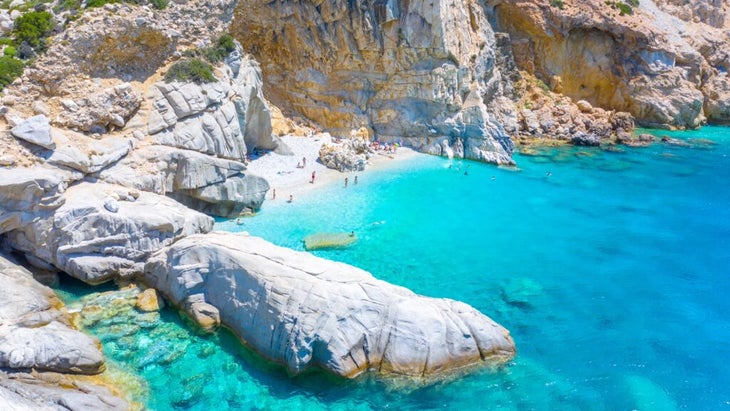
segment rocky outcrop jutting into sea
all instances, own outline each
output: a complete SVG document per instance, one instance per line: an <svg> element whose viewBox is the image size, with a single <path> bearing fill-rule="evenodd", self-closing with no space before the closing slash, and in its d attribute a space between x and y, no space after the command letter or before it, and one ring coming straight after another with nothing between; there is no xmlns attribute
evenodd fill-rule
<svg viewBox="0 0 730 411"><path fill-rule="evenodd" d="M507 330L466 304L447 299L436 299L419 296L408 290L376 279L366 272L357 268L277 246L255 237L218 232L189 236L162 250L149 260L145 268L145 279L204 326L226 325L263 356L286 365L290 372L298 373L315 366L349 378L368 370L414 376L426 376L480 362L501 364L515 355L515 346Z"/></svg>
<svg viewBox="0 0 730 411"><path fill-rule="evenodd" d="M43 371L71 374L96 374L105 370L104 360L97 341L70 326L69 315L61 310L62 304L53 291L37 282L29 271L0 255L0 325L0 368L11 372L0 371L0 409L6 410L25 409L70 409L127 410L130 406L123 400L114 396L106 389L89 384L76 383L57 374L46 381Z"/></svg>

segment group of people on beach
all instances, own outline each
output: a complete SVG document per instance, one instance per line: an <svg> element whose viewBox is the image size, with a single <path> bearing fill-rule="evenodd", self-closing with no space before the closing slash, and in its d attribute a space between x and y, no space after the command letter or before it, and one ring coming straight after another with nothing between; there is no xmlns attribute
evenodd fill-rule
<svg viewBox="0 0 730 411"><path fill-rule="evenodd" d="M381 152L387 154L396 154L399 146L398 142L390 143L386 143L376 140L371 143L370 147L373 151L377 152Z"/></svg>

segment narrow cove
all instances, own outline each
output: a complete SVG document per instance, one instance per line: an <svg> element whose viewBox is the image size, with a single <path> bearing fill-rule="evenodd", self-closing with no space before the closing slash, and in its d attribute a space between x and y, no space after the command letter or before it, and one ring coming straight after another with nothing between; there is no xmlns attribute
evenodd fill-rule
<svg viewBox="0 0 730 411"><path fill-rule="evenodd" d="M356 265L382 279L430 296L454 298L472 305L509 329L517 343L518 357L505 369L478 371L456 381L399 389L368 378L346 382L316 372L292 378L241 346L224 330L213 336L197 335L169 308L156 317L104 301L98 305L119 307L113 315L86 323L87 328L102 340L106 356L118 366L143 379L136 399L150 409L210 409L224 403L228 409L370 409L387 407L409 409L454 408L537 409L716 408L727 406L730 374L716 359L730 356L724 343L730 336L728 286L723 275L728 263L729 214L730 134L726 128L708 127L697 132L669 133L689 143L687 147L657 143L648 148L613 151L571 147L539 150L531 156L516 156L520 172L477 163L422 156L390 169L360 175L358 186L333 184L291 204L278 200L265 203L262 213L238 226L234 221L219 221L216 229L251 233L283 246L302 250L301 238L316 232L356 232L359 242L347 249L314 252L319 256ZM74 294L74 286L65 286L67 298Z"/></svg>

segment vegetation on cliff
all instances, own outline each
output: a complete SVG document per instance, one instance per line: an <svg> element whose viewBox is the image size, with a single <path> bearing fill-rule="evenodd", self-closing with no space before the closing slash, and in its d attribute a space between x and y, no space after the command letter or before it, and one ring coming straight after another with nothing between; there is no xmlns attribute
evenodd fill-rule
<svg viewBox="0 0 730 411"><path fill-rule="evenodd" d="M165 82L180 81L192 81L198 83L206 83L216 81L213 71L212 65L223 60L235 49L235 45L233 37L229 34L224 34L217 39L212 46L201 48L195 48L187 50L184 54L187 58L173 64L165 75Z"/></svg>

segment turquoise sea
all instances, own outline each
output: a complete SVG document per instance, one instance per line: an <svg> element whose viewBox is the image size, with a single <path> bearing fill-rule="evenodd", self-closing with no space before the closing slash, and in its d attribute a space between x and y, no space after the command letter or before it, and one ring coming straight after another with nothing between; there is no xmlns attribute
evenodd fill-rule
<svg viewBox="0 0 730 411"><path fill-rule="evenodd" d="M243 348L226 331L210 337L193 332L170 309L141 319L135 310L86 323L88 328L102 339L106 355L120 368L144 378L135 399L155 410L192 409L318 409L599 410L730 410L730 247L730 128L708 127L692 132L660 132L684 141L686 145L658 143L646 148L553 148L515 156L520 170L422 155L383 170L360 173L358 185L331 184L291 204L279 200L267 202L256 217L245 219L243 225L220 220L217 230L246 231L287 247L303 250L301 239L310 233L354 230L360 239L352 248L315 252L320 256L357 265L380 278L429 296L454 298L469 303L511 330L519 355L503 369L477 371L455 380L419 384L385 382L369 377L347 382L318 372L292 377ZM78 307L81 287L66 283L64 295ZM144 325L131 331L123 325L132 318ZM80 301L102 298L91 295Z"/></svg>

